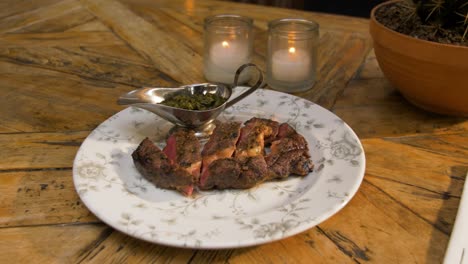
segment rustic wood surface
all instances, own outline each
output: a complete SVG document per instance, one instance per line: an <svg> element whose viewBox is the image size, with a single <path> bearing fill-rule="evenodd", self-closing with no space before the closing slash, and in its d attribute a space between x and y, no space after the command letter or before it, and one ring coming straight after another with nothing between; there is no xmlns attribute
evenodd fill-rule
<svg viewBox="0 0 468 264"><path fill-rule="evenodd" d="M3 0L0 4L0 173L0 263L77 263L135 262L194 263L226 262L233 263L441 263L453 225L468 167L468 123L467 119L430 114L410 105L385 79L376 61L368 31L368 20L362 19L227 2L179 0L51 0L29 1ZM255 63L265 69L267 22L275 18L301 17L317 21L320 25L320 45L318 81L313 89L299 95L317 103L337 114L353 128L361 139L365 149L367 166L364 180L357 194L345 208L325 222L298 235L272 243L248 248L225 250L203 250L181 249L152 244L132 238L105 225L85 208L74 189L71 170L74 157L81 143L96 126L123 108L114 103L118 95L144 85L168 86L204 81L202 70L203 17L220 13L235 13L252 17L255 21Z"/></svg>

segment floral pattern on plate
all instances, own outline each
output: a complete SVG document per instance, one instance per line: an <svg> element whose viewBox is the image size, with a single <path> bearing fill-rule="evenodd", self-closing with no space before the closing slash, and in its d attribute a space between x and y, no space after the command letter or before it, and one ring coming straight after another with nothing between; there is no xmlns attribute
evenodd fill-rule
<svg viewBox="0 0 468 264"><path fill-rule="evenodd" d="M289 94L261 89L225 111L218 119L222 121L245 121L254 116L274 119L280 122L287 122L307 139L315 167L313 172L302 178L292 176L285 180L268 182L249 190L199 191L195 197L187 198L176 192L157 188L141 176L136 169L130 155L144 138L148 137L162 147L172 124L147 111L131 107L116 114L97 127L85 140L77 153L73 168L73 174L75 187L83 202L98 218L118 230L134 237L156 243L180 247L201 248L233 248L261 244L291 236L317 225L342 209L357 191L364 176L365 156L359 140L350 127L334 114L311 102Z"/></svg>

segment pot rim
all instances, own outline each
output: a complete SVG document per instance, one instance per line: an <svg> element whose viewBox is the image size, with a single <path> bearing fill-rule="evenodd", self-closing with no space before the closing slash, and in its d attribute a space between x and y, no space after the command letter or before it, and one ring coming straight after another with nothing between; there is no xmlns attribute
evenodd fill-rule
<svg viewBox="0 0 468 264"><path fill-rule="evenodd" d="M398 32L387 27L378 21L375 16L375 12L381 7L386 5L395 4L393 3L403 2L403 0L391 0L379 4L373 7L371 11L371 15L370 18L375 24L377 26L383 30L390 33L408 40L409 41L414 41L414 42L426 45L430 45L442 47L459 49L464 50L468 50L468 46L441 43L433 41L431 41L420 39L404 34Z"/></svg>

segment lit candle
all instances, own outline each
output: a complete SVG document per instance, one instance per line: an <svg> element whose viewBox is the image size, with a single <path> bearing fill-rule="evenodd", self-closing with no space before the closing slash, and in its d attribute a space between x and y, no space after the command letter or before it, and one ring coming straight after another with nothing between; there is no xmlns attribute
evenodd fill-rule
<svg viewBox="0 0 468 264"><path fill-rule="evenodd" d="M276 80L288 82L298 82L303 81L308 79L311 71L310 72L311 62L310 57L310 53L304 50L298 49L294 47L290 47L289 49L278 50L273 53L271 65L272 69L272 75Z"/></svg>
<svg viewBox="0 0 468 264"><path fill-rule="evenodd" d="M209 55L206 61L204 70L205 72L205 76L208 80L217 82L226 83L232 84L234 80L235 72L242 64L250 62L249 55L249 51L247 45L241 45L244 43L238 43L234 41L228 41L226 40L219 43L216 43L211 46L209 51ZM249 76L241 76L244 77L239 80L242 82Z"/></svg>

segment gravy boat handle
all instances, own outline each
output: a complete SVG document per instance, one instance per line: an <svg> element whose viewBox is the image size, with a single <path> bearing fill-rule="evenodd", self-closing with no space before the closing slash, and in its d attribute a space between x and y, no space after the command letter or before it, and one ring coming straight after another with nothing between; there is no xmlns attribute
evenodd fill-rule
<svg viewBox="0 0 468 264"><path fill-rule="evenodd" d="M247 96L251 94L260 87L263 83L264 79L262 71L255 64L251 63L246 63L248 64L244 64L238 68L235 74L234 83L234 88L238 86L238 81L239 77L243 70L249 67L254 67L258 72L258 79L254 85L245 91L235 98L226 103L225 109L235 104L246 97Z"/></svg>

